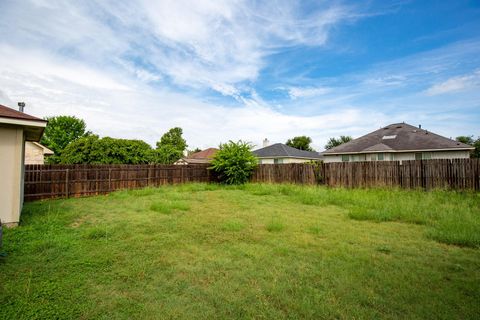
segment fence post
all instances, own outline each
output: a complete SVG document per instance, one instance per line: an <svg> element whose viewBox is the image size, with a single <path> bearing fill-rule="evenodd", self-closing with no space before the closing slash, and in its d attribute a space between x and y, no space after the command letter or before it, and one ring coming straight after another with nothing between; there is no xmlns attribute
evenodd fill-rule
<svg viewBox="0 0 480 320"><path fill-rule="evenodd" d="M65 188L66 198L70 197L69 196L69 169L64 170L66 171L65 186Z"/></svg>
<svg viewBox="0 0 480 320"><path fill-rule="evenodd" d="M94 194L98 195L99 193L99 186L98 175L99 171L98 168L94 171L96 172L95 179L95 183L96 193Z"/></svg>
<svg viewBox="0 0 480 320"><path fill-rule="evenodd" d="M112 169L110 168L109 167L109 171L108 180L109 185L108 189L110 193L112 191L111 188L111 173Z"/></svg>
<svg viewBox="0 0 480 320"><path fill-rule="evenodd" d="M150 179L151 181L151 165L149 164L147 168L148 168L147 171L148 169L147 174L147 186L150 186L151 184Z"/></svg>

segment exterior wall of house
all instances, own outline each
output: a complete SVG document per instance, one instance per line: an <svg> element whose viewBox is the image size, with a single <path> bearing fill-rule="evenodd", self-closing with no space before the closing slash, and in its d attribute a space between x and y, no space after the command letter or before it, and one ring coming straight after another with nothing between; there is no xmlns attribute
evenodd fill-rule
<svg viewBox="0 0 480 320"><path fill-rule="evenodd" d="M452 159L465 158L469 158L470 156L470 152L468 151L463 150L461 151L454 151L436 152L432 153L432 158L435 159Z"/></svg>
<svg viewBox="0 0 480 320"><path fill-rule="evenodd" d="M399 161L416 160L416 153L414 152L393 153L389 152L385 152L383 155L383 160L378 160L378 153L369 153L362 155L348 155L350 162L355 161L387 161L392 160ZM418 152L422 154L422 159L458 159L469 158L471 152L464 150L459 150L457 151L442 151L422 152ZM344 156L340 155L325 155L324 161L325 163L336 162L342 162Z"/></svg>
<svg viewBox="0 0 480 320"><path fill-rule="evenodd" d="M308 162L313 160L314 159L295 158L259 158L259 164L274 164L276 159L278 162L279 163L285 164L292 163L303 163Z"/></svg>
<svg viewBox="0 0 480 320"><path fill-rule="evenodd" d="M33 143L34 142L27 141L25 144L25 164L44 164L44 149Z"/></svg>
<svg viewBox="0 0 480 320"><path fill-rule="evenodd" d="M24 136L22 127L4 127L0 126L0 218L2 222L8 225L14 225L18 224L23 202L23 178Z"/></svg>

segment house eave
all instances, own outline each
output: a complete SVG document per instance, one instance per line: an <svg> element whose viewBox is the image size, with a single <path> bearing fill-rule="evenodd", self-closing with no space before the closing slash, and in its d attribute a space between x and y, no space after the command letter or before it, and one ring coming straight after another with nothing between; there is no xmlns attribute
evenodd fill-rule
<svg viewBox="0 0 480 320"><path fill-rule="evenodd" d="M265 157L255 156L259 159L275 159L282 158L297 159L301 159L316 160L320 160L324 157L315 158L311 157L306 157L288 156L263 156Z"/></svg>
<svg viewBox="0 0 480 320"><path fill-rule="evenodd" d="M356 154L377 153L397 153L418 152L424 152L445 151L470 151L475 149L474 147L471 147L467 148L456 148L434 149L423 149L401 150L394 150L372 151L368 151L348 152L344 152L326 153L322 153L323 156L343 155L352 154Z"/></svg>

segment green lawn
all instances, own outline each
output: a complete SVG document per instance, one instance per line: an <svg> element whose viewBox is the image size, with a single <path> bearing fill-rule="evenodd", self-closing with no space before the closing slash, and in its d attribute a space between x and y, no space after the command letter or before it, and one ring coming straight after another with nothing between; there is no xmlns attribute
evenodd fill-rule
<svg viewBox="0 0 480 320"><path fill-rule="evenodd" d="M356 319L478 319L480 312L480 193L430 192L372 189L368 191L282 185L249 185L238 187L191 184L187 185L118 192L105 196L29 203L25 205L20 228L5 230L3 247L8 253L8 258L0 258L0 319L98 318L103 319L223 319L227 318Z"/></svg>

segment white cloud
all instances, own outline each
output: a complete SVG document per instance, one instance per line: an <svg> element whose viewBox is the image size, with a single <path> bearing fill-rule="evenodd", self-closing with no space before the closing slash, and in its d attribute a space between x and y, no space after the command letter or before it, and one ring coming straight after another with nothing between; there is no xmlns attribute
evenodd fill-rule
<svg viewBox="0 0 480 320"><path fill-rule="evenodd" d="M330 92L331 90L330 88L322 87L289 87L287 90L289 95L291 99L304 98L314 97L316 96L323 95Z"/></svg>
<svg viewBox="0 0 480 320"><path fill-rule="evenodd" d="M59 2L34 0L30 2L0 1L0 10L3 14L0 24L0 102L11 105L17 101L27 101L27 112L40 116L71 114L85 119L90 129L102 135L143 139L152 144L167 130L174 126L182 126L190 146L207 147L232 139L244 139L259 144L265 136L273 142L283 142L296 135L310 135L319 150L329 137L344 134L356 136L391 122L416 119L423 111L407 114L404 109L407 100L413 106L417 102L411 96L386 94L386 90L394 90L401 84L424 80L426 75L441 78L441 73L465 57L463 52L478 53L478 43L471 43L441 52L433 52L377 66L368 72L338 77L333 81L314 82L310 79L280 83L293 101L275 103L275 109L255 91L255 82L264 67L268 65L270 56L288 47L322 46L326 44L334 27L343 22L357 19L358 15L353 8L323 1L318 8L305 13L297 1L280 0L273 3L237 0L216 1L145 1ZM225 106L218 97L208 97L206 88L237 99L233 106Z"/></svg>
<svg viewBox="0 0 480 320"><path fill-rule="evenodd" d="M331 28L342 21L357 19L352 8L336 4L324 4L305 13L297 1L281 0L273 4L245 0L209 1L168 0L154 1L143 0L128 2L119 1L90 4L79 2L46 2L36 0L29 5L13 2L0 5L0 9L6 13L0 24L0 35L12 45L24 47L28 50L34 46L47 47L56 53L60 52L70 56L99 64L116 64L145 82L158 81L162 76L153 74L151 70L142 69L137 66L132 68L131 61L147 63L179 85L197 88L209 88L225 94L239 90L223 90L227 87L235 87L244 81L254 81L265 64L266 57L284 47L297 45L320 46L326 42ZM21 25L22 21L29 21Z"/></svg>
<svg viewBox="0 0 480 320"><path fill-rule="evenodd" d="M130 86L130 82L117 82L118 75L94 72L95 79L102 79L93 85L85 81L84 67L80 65L72 65L70 61L58 60L54 63L48 59L40 63L34 63L31 70L10 66L4 63L0 64L0 87L3 93L0 97L0 102L14 107L11 101L23 101L27 103L26 112L42 117L63 114L75 115L86 120L90 130L104 136L143 139L153 145L165 131L174 126L182 126L189 145L203 147L215 146L222 142L241 139L251 141L258 145L265 136L272 141L283 142L295 135L306 134L311 136L320 148L324 141L340 127L349 127L368 126L368 121L362 119L361 111L351 108L347 108L330 113L324 113L313 116L286 115L274 110L252 90L249 98L238 98L244 103L240 107L229 107L195 98L166 89L159 90L140 85ZM33 61L39 57L38 52L31 52L32 56L27 52L17 52L11 48L10 53L22 60ZM377 113L376 118L381 119L382 115ZM72 74L77 76L73 79L69 79Z"/></svg>
<svg viewBox="0 0 480 320"><path fill-rule="evenodd" d="M480 86L480 71L477 71L472 74L454 77L450 78L447 80L432 86L425 91L426 94L430 96L438 95L456 92L463 91L472 88Z"/></svg>

